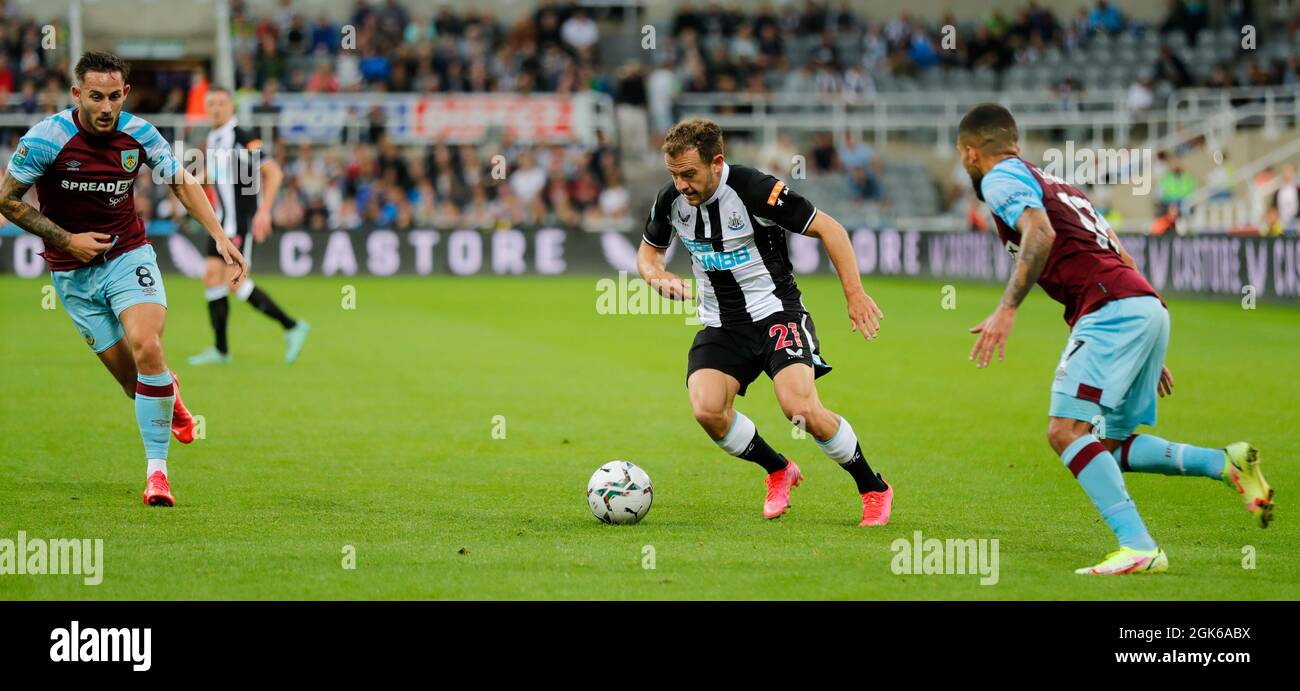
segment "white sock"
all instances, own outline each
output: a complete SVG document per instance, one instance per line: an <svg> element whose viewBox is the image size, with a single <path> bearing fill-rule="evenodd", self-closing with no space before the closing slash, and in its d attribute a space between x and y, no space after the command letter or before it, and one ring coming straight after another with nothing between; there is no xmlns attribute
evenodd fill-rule
<svg viewBox="0 0 1300 691"><path fill-rule="evenodd" d="M156 471L162 471L165 477L167 474L167 463L166 459L148 459L148 465L146 477L150 477Z"/></svg>
<svg viewBox="0 0 1300 691"><path fill-rule="evenodd" d="M826 455L841 465L847 465L853 460L858 444L858 440L853 429L846 419L841 416L839 420L839 426L831 438L823 442L818 439L817 444Z"/></svg>
<svg viewBox="0 0 1300 691"><path fill-rule="evenodd" d="M734 416L732 426L723 438L715 441L717 445L729 454L735 456L745 452L756 433L756 425L739 411L733 411Z"/></svg>

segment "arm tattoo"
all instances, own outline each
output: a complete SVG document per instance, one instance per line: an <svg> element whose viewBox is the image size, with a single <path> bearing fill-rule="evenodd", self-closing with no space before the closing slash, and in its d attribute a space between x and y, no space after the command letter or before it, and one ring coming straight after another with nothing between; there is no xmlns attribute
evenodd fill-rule
<svg viewBox="0 0 1300 691"><path fill-rule="evenodd" d="M1019 306L1038 279L1048 259L1054 239L1054 233L1045 217L1041 218L1041 212L1026 211L1021 217L1025 222L1022 231L1022 244L1017 262L1002 299L1002 305L1014 308Z"/></svg>
<svg viewBox="0 0 1300 691"><path fill-rule="evenodd" d="M22 199L30 186L19 183L13 177L6 175L0 186L0 212L13 223L26 231L42 238L55 247L64 248L68 246L71 235Z"/></svg>

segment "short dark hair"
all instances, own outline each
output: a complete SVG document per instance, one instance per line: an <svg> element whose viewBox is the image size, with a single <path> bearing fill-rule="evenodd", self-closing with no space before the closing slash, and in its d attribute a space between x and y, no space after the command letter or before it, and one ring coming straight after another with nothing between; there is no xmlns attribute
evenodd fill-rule
<svg viewBox="0 0 1300 691"><path fill-rule="evenodd" d="M722 129L716 122L703 118L690 118L682 121L673 126L666 135L662 151L670 156L678 156L692 148L696 149L704 162L710 163L717 154L723 153L724 145Z"/></svg>
<svg viewBox="0 0 1300 691"><path fill-rule="evenodd" d="M974 107L963 117L959 125L958 138L983 151L1009 149L1019 141L1018 129L1014 118L1008 109L996 103L984 103Z"/></svg>
<svg viewBox="0 0 1300 691"><path fill-rule="evenodd" d="M103 73L120 72L124 82L128 79L130 68L129 64L114 54L104 51L88 51L81 56L76 65L75 72L78 83L83 83L88 72L96 72Z"/></svg>

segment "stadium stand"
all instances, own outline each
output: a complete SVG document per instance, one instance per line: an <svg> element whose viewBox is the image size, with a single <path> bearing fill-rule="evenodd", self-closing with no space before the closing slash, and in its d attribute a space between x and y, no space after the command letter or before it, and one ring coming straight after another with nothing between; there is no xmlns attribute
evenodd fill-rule
<svg viewBox="0 0 1300 691"><path fill-rule="evenodd" d="M1010 100L1025 117L1029 149L1046 136L1125 144L1136 135L1181 167L1184 154L1222 148L1222 137L1205 137L1211 112L1232 117L1233 131L1292 126L1300 109L1300 22L1295 11L1279 16L1273 4L1240 2L1210 14L1204 4L1173 0L1162 17L1133 16L1133 3L1026 2L1012 11L912 14L848 3L676 3L638 15L636 6L587 8L576 2L541 2L510 17L497 16L495 3L463 9L392 0L315 3L231 0L228 27L240 121L255 126L282 125L285 105L311 100L403 94L444 97L468 95L593 95L612 105L613 123L586 141L541 141L493 128L472 142L452 138L417 141L397 135L380 107L352 116L343 141L309 142L280 127L274 151L290 172L276 221L313 228L450 225L489 229L520 224L557 224L599 230L634 226L646 191L661 183L654 149L665 127L684 115L703 114L723 121L736 156L787 174L798 154L823 206L836 215L865 225L946 217L955 228L975 225L946 150L961 98ZM44 28L9 2L0 36L0 104L14 116L52 112L66 101L68 50L41 50ZM1190 182L1166 202L1218 200L1253 198L1245 182L1188 159ZM177 118L158 120L194 140L195 91L208 88L209 78L196 72L189 88L173 87L156 110ZM173 211L164 193L140 189L157 197L147 208L160 219ZM1233 165L1252 174L1281 169L1236 156ZM0 123L0 149L10 149L20 128ZM1117 198L1134 223L1150 210ZM647 51L641 24L651 27L658 44ZM1251 220L1261 223L1267 210L1252 202ZM1244 27L1259 28L1248 49ZM55 31L67 33L62 19L53 19ZM504 155L506 175L493 162Z"/></svg>

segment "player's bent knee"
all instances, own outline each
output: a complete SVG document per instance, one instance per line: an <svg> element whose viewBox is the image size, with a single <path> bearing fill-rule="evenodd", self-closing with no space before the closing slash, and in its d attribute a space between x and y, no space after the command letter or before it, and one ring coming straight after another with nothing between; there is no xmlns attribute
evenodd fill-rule
<svg viewBox="0 0 1300 691"><path fill-rule="evenodd" d="M161 368L164 361L161 337L155 333L145 336L132 339L131 347L138 371L155 371Z"/></svg>
<svg viewBox="0 0 1300 691"><path fill-rule="evenodd" d="M1047 437L1050 445L1057 454L1063 453L1074 441L1090 432L1090 425L1086 422L1064 418L1050 418L1047 433Z"/></svg>
<svg viewBox="0 0 1300 691"><path fill-rule="evenodd" d="M725 409L708 406L693 406L694 417L701 427L715 436L719 436L725 434L727 425L727 417Z"/></svg>
<svg viewBox="0 0 1300 691"><path fill-rule="evenodd" d="M707 429L714 429L722 425L725 421L725 415L721 410L703 409L695 409L693 412L696 420L701 426Z"/></svg>
<svg viewBox="0 0 1300 691"><path fill-rule="evenodd" d="M823 408L814 400L801 398L793 401L782 401L781 404L782 409L787 418L793 422L814 420L818 418Z"/></svg>

